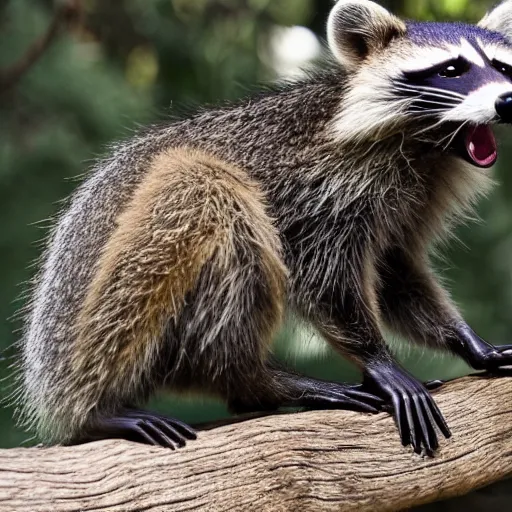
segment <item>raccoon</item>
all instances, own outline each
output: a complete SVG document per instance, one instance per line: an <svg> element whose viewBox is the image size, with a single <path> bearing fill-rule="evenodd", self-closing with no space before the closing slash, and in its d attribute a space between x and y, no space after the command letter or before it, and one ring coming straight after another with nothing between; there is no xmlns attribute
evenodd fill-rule
<svg viewBox="0 0 512 512"><path fill-rule="evenodd" d="M115 436L176 449L197 436L192 428L180 421L138 408L155 390L199 391L221 397L234 412L269 410L290 406L347 409L375 413L390 404L404 445L431 456L438 447L437 429L448 438L451 432L427 388L397 363L381 335L385 328L408 340L456 353L476 369L495 369L512 364L512 346L493 346L482 339L468 326L431 268L428 249L449 234L452 227L492 185L488 170L499 155L492 125L512 121L512 0L499 5L478 24L405 22L370 0L338 0L330 14L326 30L331 62L306 78L223 107L210 108L188 118L152 128L115 148L111 156L98 164L68 202L52 232L34 288L21 343L19 400L24 411L22 421L48 442L67 444ZM358 365L364 374L363 384L348 384L311 379L288 370L271 357L271 343L287 311L310 323L334 349Z"/></svg>

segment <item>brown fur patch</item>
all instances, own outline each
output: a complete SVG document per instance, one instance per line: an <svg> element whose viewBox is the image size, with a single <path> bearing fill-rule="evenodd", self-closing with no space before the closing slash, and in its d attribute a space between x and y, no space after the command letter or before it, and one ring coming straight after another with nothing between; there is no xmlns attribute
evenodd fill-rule
<svg viewBox="0 0 512 512"><path fill-rule="evenodd" d="M244 172L204 153L187 149L172 149L159 154L152 162L146 176L118 220L118 226L103 251L77 323L78 338L72 364L72 373L79 382L73 384L72 389L84 396L75 397L84 416L83 404L87 402L92 409L103 395L119 398L119 394L132 399L137 394L136 389L151 371L152 364L159 354L163 332L167 323L180 314L187 292L194 287L204 264L215 252L215 261L219 267L228 266L233 224L241 219L254 226L268 225L262 194ZM262 260L267 266L270 281L277 288L271 292L281 299L284 293L282 280L274 280L277 260L282 272L282 266L272 246L265 247L265 237L262 233L257 240L261 247Z"/></svg>

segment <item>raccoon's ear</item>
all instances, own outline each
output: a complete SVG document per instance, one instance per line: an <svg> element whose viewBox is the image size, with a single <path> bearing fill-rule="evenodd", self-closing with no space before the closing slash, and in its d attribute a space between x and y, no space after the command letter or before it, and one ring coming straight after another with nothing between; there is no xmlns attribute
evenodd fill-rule
<svg viewBox="0 0 512 512"><path fill-rule="evenodd" d="M327 25L327 36L329 47L339 62L345 67L352 70L356 69L362 61L373 53L385 48L393 38L406 34L406 27L404 22L390 13L383 7L369 0L339 0L330 13Z"/></svg>
<svg viewBox="0 0 512 512"><path fill-rule="evenodd" d="M512 41L512 0L506 0L487 13L485 17L480 21L478 25L486 29L501 33L506 37Z"/></svg>

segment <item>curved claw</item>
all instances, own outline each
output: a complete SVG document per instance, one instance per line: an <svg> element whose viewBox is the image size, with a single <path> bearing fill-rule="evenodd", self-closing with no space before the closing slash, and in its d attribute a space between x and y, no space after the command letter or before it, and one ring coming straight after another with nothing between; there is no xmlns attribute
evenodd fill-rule
<svg viewBox="0 0 512 512"><path fill-rule="evenodd" d="M438 447L438 443L435 426L439 429L445 437L450 437L451 433L442 415L430 394L422 384L404 370L397 365L388 362L375 364L365 370L365 386L391 401L394 415L403 446L412 445L415 452L419 454L424 449L427 455L432 456ZM430 385L434 388L439 387L439 383L435 381Z"/></svg>
<svg viewBox="0 0 512 512"><path fill-rule="evenodd" d="M438 449L439 445L436 433L431 421L426 421L425 424L427 435L428 440L427 449L427 455L433 456L434 452ZM420 399L425 418L429 419L429 406L427 401L423 395Z"/></svg>
<svg viewBox="0 0 512 512"><path fill-rule="evenodd" d="M151 422L147 420L141 420L139 424L139 428L145 432L145 433L154 441L150 444L160 446L167 447L174 450L176 448L175 444L172 439L167 436L156 424Z"/></svg>
<svg viewBox="0 0 512 512"><path fill-rule="evenodd" d="M93 428L84 436L85 440L96 440L110 438L118 438L145 443L151 445L165 447L173 450L185 446L187 440L197 439L197 435L193 429L181 421L145 411L135 410L126 410L118 416L112 417L104 417L98 420Z"/></svg>
<svg viewBox="0 0 512 512"><path fill-rule="evenodd" d="M502 345L500 346L494 346L494 350L496 354L494 357L498 366L490 370L502 372L506 372L512 370L512 345Z"/></svg>
<svg viewBox="0 0 512 512"><path fill-rule="evenodd" d="M434 390L435 390L441 387L445 384L446 381L442 380L432 380L425 383L424 384L425 388L431 391Z"/></svg>
<svg viewBox="0 0 512 512"><path fill-rule="evenodd" d="M404 413L404 405L400 398L399 394L395 392L391 393L391 398L395 414L395 418L397 426L401 440L403 446L407 446L411 443L410 429L408 428L407 419Z"/></svg>
<svg viewBox="0 0 512 512"><path fill-rule="evenodd" d="M417 396L413 396L413 400L417 413L417 420L416 427L421 434L425 443L425 449L428 454L433 454L431 434L433 431L436 442L437 438L433 429L430 431L427 426L429 422L428 419L428 415L422 406L421 402L421 398ZM421 444L417 443L414 447L416 453L421 454Z"/></svg>
<svg viewBox="0 0 512 512"><path fill-rule="evenodd" d="M139 410L127 410L125 414L128 417L143 418L150 421L154 421L163 425L176 435L189 440L197 440L197 434L193 428L180 420L155 413Z"/></svg>
<svg viewBox="0 0 512 512"><path fill-rule="evenodd" d="M364 401L353 398L343 393L335 394L316 392L317 393L305 395L298 400L288 405L318 408L352 410L359 412L378 413L380 409Z"/></svg>

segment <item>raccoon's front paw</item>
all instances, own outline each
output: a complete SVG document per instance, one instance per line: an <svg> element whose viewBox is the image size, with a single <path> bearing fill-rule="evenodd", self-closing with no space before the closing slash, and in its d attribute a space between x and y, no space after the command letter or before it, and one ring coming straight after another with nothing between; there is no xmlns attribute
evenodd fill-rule
<svg viewBox="0 0 512 512"><path fill-rule="evenodd" d="M420 454L423 448L428 456L432 456L438 447L438 441L436 433L436 425L446 438L451 436L450 430L434 400L424 385L396 364L388 361L384 362L379 361L371 364L365 368L364 384L365 388L390 401L392 409L398 428L401 441L404 446L412 445L416 453Z"/></svg>
<svg viewBox="0 0 512 512"><path fill-rule="evenodd" d="M501 372L502 367L507 367L512 366L512 345L507 345L495 346L488 343L479 336L466 324L459 324L456 329L456 340L451 347L475 369L480 370L486 370L492 373Z"/></svg>

